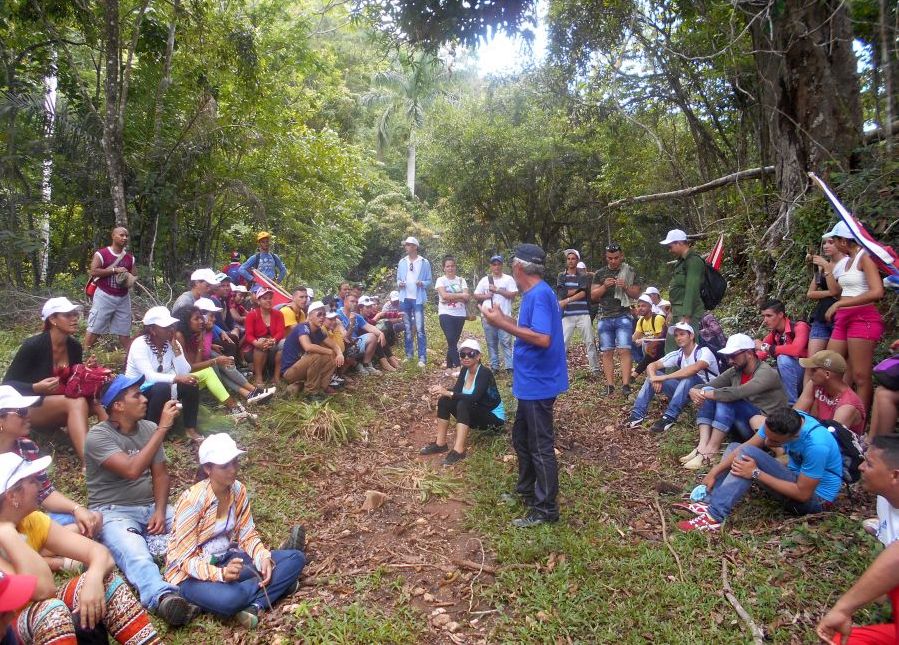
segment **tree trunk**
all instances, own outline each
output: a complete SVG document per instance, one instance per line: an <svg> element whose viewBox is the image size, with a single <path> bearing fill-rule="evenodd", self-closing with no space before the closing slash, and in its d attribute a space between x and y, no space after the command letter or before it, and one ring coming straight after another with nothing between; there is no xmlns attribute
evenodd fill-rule
<svg viewBox="0 0 899 645"><path fill-rule="evenodd" d="M880 18L879 23L879 32L881 47L881 70L885 95L885 119L881 126L884 131L887 154L891 158L892 150L893 86L890 40L888 36L888 19L887 8L885 0L879 0L879 7Z"/></svg>
<svg viewBox="0 0 899 645"><path fill-rule="evenodd" d="M44 208L40 215L39 228L40 241L38 278L40 284L47 285L49 258L53 162L52 147L55 125L57 90L58 81L57 74L57 59L56 52L52 50L50 60L50 68L44 79L44 137L46 144L46 155L42 164L41 194Z"/></svg>
<svg viewBox="0 0 899 645"><path fill-rule="evenodd" d="M104 0L104 37L106 48L105 64L106 72L104 85L106 106L104 118L102 143L109 181L115 222L117 226L129 226L124 181L123 128L119 113L125 106L120 103L121 61L119 9L119 0Z"/></svg>
<svg viewBox="0 0 899 645"><path fill-rule="evenodd" d="M416 196L415 195L416 169L416 157L417 151L414 130L410 135L408 147L407 164L407 186L412 197Z"/></svg>

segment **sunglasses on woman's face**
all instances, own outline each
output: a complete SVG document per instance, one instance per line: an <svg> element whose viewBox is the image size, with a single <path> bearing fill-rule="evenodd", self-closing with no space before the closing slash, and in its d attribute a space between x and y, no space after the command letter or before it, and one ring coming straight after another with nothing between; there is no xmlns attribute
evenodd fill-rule
<svg viewBox="0 0 899 645"><path fill-rule="evenodd" d="M14 414L22 418L26 418L28 414L28 408L19 408L17 409L8 409L0 411L0 416L5 416L10 414Z"/></svg>
<svg viewBox="0 0 899 645"><path fill-rule="evenodd" d="M478 354L478 352L468 351L461 351L459 354L461 358L466 359L475 358Z"/></svg>

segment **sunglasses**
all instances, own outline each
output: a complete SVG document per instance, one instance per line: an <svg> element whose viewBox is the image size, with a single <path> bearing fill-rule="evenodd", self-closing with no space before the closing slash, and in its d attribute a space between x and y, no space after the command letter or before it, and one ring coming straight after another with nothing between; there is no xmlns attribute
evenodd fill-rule
<svg viewBox="0 0 899 645"><path fill-rule="evenodd" d="M618 252L622 250L622 247L617 243L613 243L608 245L605 249L608 252Z"/></svg>
<svg viewBox="0 0 899 645"><path fill-rule="evenodd" d="M479 352L473 351L460 351L459 353L460 357L465 359L472 358L478 356Z"/></svg>
<svg viewBox="0 0 899 645"><path fill-rule="evenodd" d="M7 409L0 411L0 415L5 416L10 414L14 414L22 418L26 418L28 414L28 408L18 408L16 409Z"/></svg>

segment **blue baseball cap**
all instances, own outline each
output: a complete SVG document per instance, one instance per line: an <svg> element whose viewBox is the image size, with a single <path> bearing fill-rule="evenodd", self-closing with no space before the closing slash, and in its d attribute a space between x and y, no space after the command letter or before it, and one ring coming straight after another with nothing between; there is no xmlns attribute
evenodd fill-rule
<svg viewBox="0 0 899 645"><path fill-rule="evenodd" d="M490 263L498 262L503 263L504 259L502 255L496 254L498 255L493 255L490 259Z"/></svg>
<svg viewBox="0 0 899 645"><path fill-rule="evenodd" d="M102 395L101 404L104 408L108 408L117 398L122 392L133 386L142 384L145 378L143 375L133 376L128 376L121 374L115 377L110 383Z"/></svg>

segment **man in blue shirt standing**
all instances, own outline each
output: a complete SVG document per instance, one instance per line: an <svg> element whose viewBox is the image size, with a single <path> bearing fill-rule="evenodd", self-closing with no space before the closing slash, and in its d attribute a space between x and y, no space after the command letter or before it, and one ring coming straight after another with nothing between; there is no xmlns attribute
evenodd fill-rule
<svg viewBox="0 0 899 645"><path fill-rule="evenodd" d="M786 509L797 515L818 513L831 507L842 486L843 461L838 443L829 430L812 416L783 406L771 412L762 427L746 443L730 443L720 463L707 474L703 482L710 494L705 502L673 504L675 508L693 513L695 518L677 523L680 529L687 532L694 531L715 532L756 481L783 501ZM786 466L766 451L765 447L772 448L782 447L790 459Z"/></svg>
<svg viewBox="0 0 899 645"><path fill-rule="evenodd" d="M513 521L514 526L524 528L558 520L558 469L554 447L553 408L556 397L569 389L561 311L553 289L544 281L545 251L535 244L521 244L516 248L512 261L512 275L522 296L517 323L498 308L488 307L488 300L482 307L484 318L491 325L515 336L513 368L513 394L519 401L512 433L512 441L518 458L519 476L516 491L530 508L526 516Z"/></svg>
<svg viewBox="0 0 899 645"><path fill-rule="evenodd" d="M240 267L239 274L251 285L255 280L250 270L255 269L270 279L280 283L286 277L287 269L280 257L276 254L270 252L271 234L266 231L262 231L257 234L258 251L247 259Z"/></svg>

